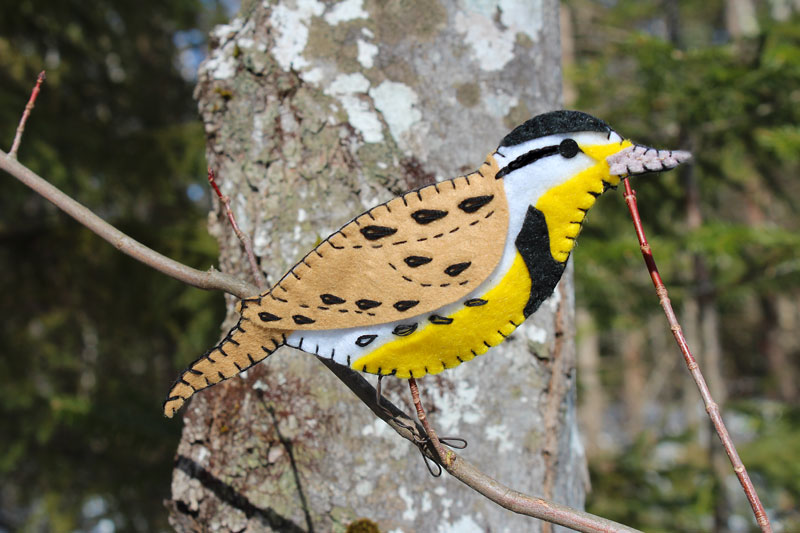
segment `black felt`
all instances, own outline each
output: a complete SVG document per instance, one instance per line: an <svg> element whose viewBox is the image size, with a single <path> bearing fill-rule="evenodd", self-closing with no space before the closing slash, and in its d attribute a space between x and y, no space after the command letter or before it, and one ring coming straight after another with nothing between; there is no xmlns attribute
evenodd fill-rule
<svg viewBox="0 0 800 533"><path fill-rule="evenodd" d="M371 240L376 240L392 235L397 232L398 229L384 226L371 225L360 229L362 234L366 239Z"/></svg>
<svg viewBox="0 0 800 533"><path fill-rule="evenodd" d="M320 296L322 302L327 305L334 305L341 304L347 301L337 296L332 294L327 293Z"/></svg>
<svg viewBox="0 0 800 533"><path fill-rule="evenodd" d="M464 200L457 205L462 210L467 213L471 213L475 212L493 200L494 195L488 195L484 196L471 197Z"/></svg>
<svg viewBox="0 0 800 533"><path fill-rule="evenodd" d="M357 307L362 310L368 310L379 306L383 303L375 301L366 299L361 299L356 301Z"/></svg>
<svg viewBox="0 0 800 533"><path fill-rule="evenodd" d="M417 329L418 325L416 323L412 324L402 324L395 327L392 334L399 336L406 336L411 334Z"/></svg>
<svg viewBox="0 0 800 533"><path fill-rule="evenodd" d="M431 262L433 258L421 256L409 256L404 258L404 262L410 267L415 268L426 264Z"/></svg>
<svg viewBox="0 0 800 533"><path fill-rule="evenodd" d="M276 321L281 319L282 318L278 316L268 312L261 312L257 314L262 321L267 322Z"/></svg>
<svg viewBox="0 0 800 533"><path fill-rule="evenodd" d="M603 121L580 111L558 110L534 117L514 129L501 141L500 146L513 146L537 138L549 135L582 131L590 131L607 132L612 129Z"/></svg>
<svg viewBox="0 0 800 533"><path fill-rule="evenodd" d="M315 322L316 321L312 319L303 315L297 314L292 316L293 319L296 324L301 325L310 324Z"/></svg>
<svg viewBox="0 0 800 533"><path fill-rule="evenodd" d="M571 139L565 139L560 143L559 148L559 152L563 157L568 158L573 158L581 151L579 146L575 140Z"/></svg>
<svg viewBox="0 0 800 533"><path fill-rule="evenodd" d="M551 145L529 151L519 156L504 167L495 175L495 179L501 179L511 172L517 170L533 163L543 158L555 155L559 153L559 147L555 145Z"/></svg>
<svg viewBox="0 0 800 533"><path fill-rule="evenodd" d="M533 206L529 206L522 228L515 241L516 246L525 263L532 281L530 297L523 311L525 317L530 316L553 292L564 271L566 264L556 261L552 256L550 250L549 234L544 214Z"/></svg>
<svg viewBox="0 0 800 533"><path fill-rule="evenodd" d="M454 277L459 275L471 265L471 262L463 262L448 266L443 272L449 276Z"/></svg>
<svg viewBox="0 0 800 533"><path fill-rule="evenodd" d="M411 216L416 222L423 225L428 224L435 221L445 217L449 212L441 210L424 209L420 209L412 213Z"/></svg>
<svg viewBox="0 0 800 533"><path fill-rule="evenodd" d="M401 300L392 305L397 311L403 312L408 310L419 304L419 301L413 300Z"/></svg>

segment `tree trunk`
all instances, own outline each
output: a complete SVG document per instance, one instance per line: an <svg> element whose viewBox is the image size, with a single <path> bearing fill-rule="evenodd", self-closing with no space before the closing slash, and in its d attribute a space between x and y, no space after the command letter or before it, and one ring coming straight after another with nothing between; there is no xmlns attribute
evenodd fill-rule
<svg viewBox="0 0 800 533"><path fill-rule="evenodd" d="M275 282L318 241L366 209L412 187L474 170L510 128L537 113L559 107L561 82L556 0L467 3L453 0L400 2L295 0L279 3L245 2L241 16L215 30L213 49L201 68L196 93L208 140L208 156L244 232L250 235L270 284ZM370 519L383 531L538 531L541 523L504 510L452 479L430 477L417 450L374 416L314 357L285 347L244 375L200 393L183 413L185 426L172 479L171 522L178 531L218 528L235 531L342 531L355 520ZM576 428L572 283L569 273L554 296L504 344L470 363L420 381L421 395L440 434L464 437L471 444L464 454L488 473L516 489L580 508L584 498L584 459ZM223 216L217 210L210 215L210 227L221 246L220 269L248 277L247 262ZM387 377L383 384L387 396L410 412L406 381ZM232 298L224 331L235 321Z"/></svg>

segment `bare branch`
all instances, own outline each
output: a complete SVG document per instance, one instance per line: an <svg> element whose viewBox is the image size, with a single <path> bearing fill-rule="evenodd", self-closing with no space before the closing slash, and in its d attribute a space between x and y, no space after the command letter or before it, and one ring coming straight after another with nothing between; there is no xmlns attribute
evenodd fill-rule
<svg viewBox="0 0 800 533"><path fill-rule="evenodd" d="M440 464L449 474L477 492L506 509L516 513L536 518L588 533L636 533L636 529L578 510L524 494L505 486L481 471L475 466L445 446L442 446L446 451L450 464L443 466L430 446L422 449L426 456ZM376 416L384 421L402 437L415 444L426 437L423 429L407 414L383 397L379 406L376 400L376 391L362 375L346 367L322 357L317 358L358 397ZM411 431L411 427L416 428L416 433Z"/></svg>
<svg viewBox="0 0 800 533"><path fill-rule="evenodd" d="M26 123L34 106L42 84L46 78L45 71L43 71L38 75L37 80L19 123L8 157L15 159L17 158L17 152L19 148Z"/></svg>
<svg viewBox="0 0 800 533"><path fill-rule="evenodd" d="M707 384L696 360L690 350L668 296L668 292L661 277L645 235L638 210L635 192L627 179L623 179L625 193L624 197L630 211L642 254L671 330L683 356L686 364L699 390L709 416L722 443L753 510L757 522L762 532L771 533L772 529L768 518L743 463L738 454L722 418L718 404L713 400Z"/></svg>
<svg viewBox="0 0 800 533"><path fill-rule="evenodd" d="M253 276L259 289L262 290L266 287L266 281L261 271L255 256L250 238L240 229L230 206L231 203L230 198L222 193L216 182L214 171L210 167L208 170L208 180L215 192L218 198L223 205L230 223L235 234L239 240L247 256Z"/></svg>
<svg viewBox="0 0 800 533"><path fill-rule="evenodd" d="M106 222L80 203L70 197L4 152L0 149L0 168L19 180L89 229L110 243L120 251L149 266L173 278L195 287L208 290L220 290L241 298L245 298L258 294L258 288L233 276L211 269L205 272L194 269L171 259L145 246Z"/></svg>

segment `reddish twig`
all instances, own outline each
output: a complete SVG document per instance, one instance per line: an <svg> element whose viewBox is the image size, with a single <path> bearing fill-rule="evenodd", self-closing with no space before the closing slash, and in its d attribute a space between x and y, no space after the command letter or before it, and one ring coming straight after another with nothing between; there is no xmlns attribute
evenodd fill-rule
<svg viewBox="0 0 800 533"><path fill-rule="evenodd" d="M32 91L28 102L26 105L18 126L16 132L8 157L15 159L17 158L17 152L19 148L26 123L34 106L42 84L46 78L45 71L42 71L38 76L37 81Z"/></svg>
<svg viewBox="0 0 800 533"><path fill-rule="evenodd" d="M435 432L429 422L420 400L418 387L415 378L411 377L408 380L413 402L416 409L418 418L423 426L429 440L435 451L438 456L434 459L446 467L451 466L452 462L451 452L445 450Z"/></svg>
<svg viewBox="0 0 800 533"><path fill-rule="evenodd" d="M214 171L208 167L208 180L215 192L219 200L223 205L228 219L247 256L253 276L259 289L264 289L266 285L265 279L259 267L253 250L251 241L247 235L240 229L230 206L231 203L230 198L222 193L216 182Z"/></svg>
<svg viewBox="0 0 800 533"><path fill-rule="evenodd" d="M623 179L625 193L624 197L629 209L645 263L674 337L684 358L686 364L699 390L709 417L713 424L753 510L757 522L762 532L771 533L772 529L768 517L745 468L739 456L723 421L718 404L714 401L698 364L690 350L668 296L668 292L659 273L651 250L646 238L638 210L635 192L627 179Z"/></svg>

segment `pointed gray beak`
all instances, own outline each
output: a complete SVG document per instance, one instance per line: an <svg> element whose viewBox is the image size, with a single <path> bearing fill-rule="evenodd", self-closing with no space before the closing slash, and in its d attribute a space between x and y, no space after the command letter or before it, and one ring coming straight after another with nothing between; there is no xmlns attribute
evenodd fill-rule
<svg viewBox="0 0 800 533"><path fill-rule="evenodd" d="M672 169L692 158L691 153L683 151L660 150L640 145L633 145L607 157L611 175L626 176Z"/></svg>

